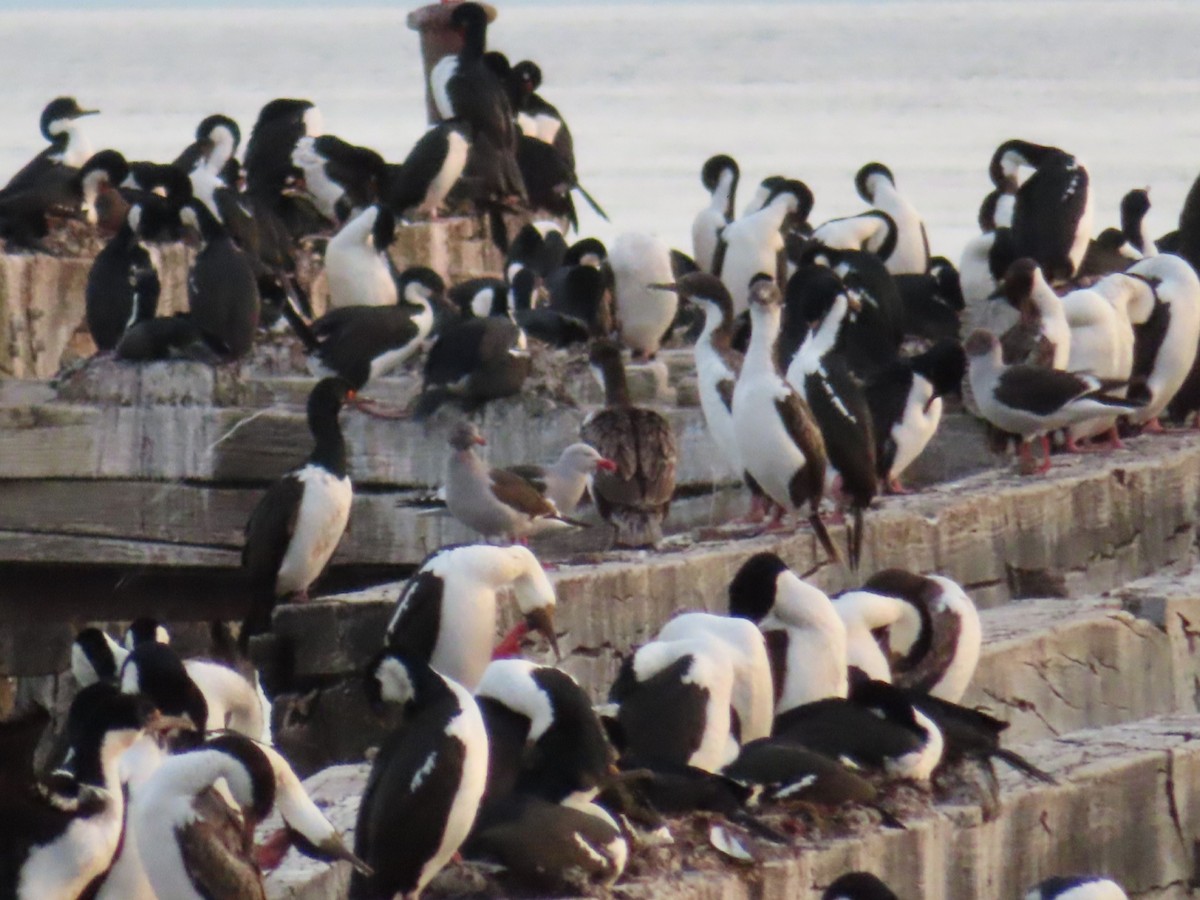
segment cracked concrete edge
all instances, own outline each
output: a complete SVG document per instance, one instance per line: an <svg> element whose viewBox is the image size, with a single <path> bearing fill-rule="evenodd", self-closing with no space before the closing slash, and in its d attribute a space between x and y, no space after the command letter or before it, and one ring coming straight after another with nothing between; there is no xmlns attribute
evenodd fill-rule
<svg viewBox="0 0 1200 900"><path fill-rule="evenodd" d="M1178 581L1169 596L1160 596L1165 578L1123 588L1120 597L1101 597L1078 601L1025 601L981 614L986 636L979 667L963 703L978 707L1011 723L1005 741L1026 741L1078 729L1111 725L1156 715L1198 710L1197 684L1200 679L1200 644L1185 632L1186 624L1173 624L1165 630L1127 611L1143 596L1159 601L1170 623L1200 622L1200 582L1195 573Z"/></svg>
<svg viewBox="0 0 1200 900"><path fill-rule="evenodd" d="M1030 782L1008 771L1000 774L1002 804L998 819L983 823L975 807L943 805L906 822L906 830L871 828L847 837L798 843L793 857L764 864L750 879L735 871L620 883L619 894L629 897L666 897L676 900L817 898L822 888L843 872L859 867L880 874L901 897L921 897L925 900L987 900L1023 896L1024 888L1050 875L1099 872L1123 883L1132 899L1171 900L1185 896L1194 875L1194 843L1200 828L1200 716L1169 716L1071 734L1014 748L1061 779L1056 786ZM344 895L345 869L309 862L293 851L268 880L268 896L298 900L329 900ZM337 827L352 829L360 793L369 767L363 764L325 770L305 782L311 793Z"/></svg>

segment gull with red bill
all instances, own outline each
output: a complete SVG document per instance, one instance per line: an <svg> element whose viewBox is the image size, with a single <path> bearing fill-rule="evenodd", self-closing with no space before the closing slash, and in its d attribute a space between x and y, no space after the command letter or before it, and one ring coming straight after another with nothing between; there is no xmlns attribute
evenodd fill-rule
<svg viewBox="0 0 1200 900"><path fill-rule="evenodd" d="M516 471L489 467L475 451L475 446L486 446L486 441L473 423L462 421L452 429L449 442L453 451L447 462L445 485L446 506L454 517L486 538L504 537L518 544L549 528L583 525L566 517L550 490L551 486L573 509L581 497L588 476L597 470L612 471L616 466L587 445L573 445L584 449L567 454L545 474L545 487L541 488Z"/></svg>

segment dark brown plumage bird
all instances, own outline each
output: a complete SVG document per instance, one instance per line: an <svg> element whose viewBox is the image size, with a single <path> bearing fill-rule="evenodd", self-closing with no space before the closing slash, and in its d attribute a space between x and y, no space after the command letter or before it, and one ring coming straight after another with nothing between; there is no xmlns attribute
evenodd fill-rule
<svg viewBox="0 0 1200 900"><path fill-rule="evenodd" d="M654 546L662 539L662 523L668 513L675 486L677 454L675 438L669 422L656 411L633 406L630 400L619 347L610 340L598 340L591 345L589 360L604 382L607 406L588 418L581 428L581 437L617 466L615 472L597 471L593 484L595 500L601 516L615 527L617 546L635 547Z"/></svg>

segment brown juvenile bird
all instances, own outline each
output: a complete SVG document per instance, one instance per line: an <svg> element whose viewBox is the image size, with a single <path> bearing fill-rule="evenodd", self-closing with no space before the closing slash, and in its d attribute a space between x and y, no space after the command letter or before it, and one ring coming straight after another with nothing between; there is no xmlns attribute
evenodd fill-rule
<svg viewBox="0 0 1200 900"><path fill-rule="evenodd" d="M669 422L656 411L633 406L629 397L625 372L618 345L603 338L590 345L589 362L605 386L606 406L586 419L581 429L582 439L616 464L615 472L597 471L593 483L593 493L599 514L616 529L616 545L626 547L654 547L662 540L662 523L668 513L675 486L677 456L676 441Z"/></svg>

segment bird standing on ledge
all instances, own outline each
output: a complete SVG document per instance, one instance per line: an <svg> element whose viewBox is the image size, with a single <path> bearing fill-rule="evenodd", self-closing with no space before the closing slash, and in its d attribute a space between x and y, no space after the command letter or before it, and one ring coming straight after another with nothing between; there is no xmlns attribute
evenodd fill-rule
<svg viewBox="0 0 1200 900"><path fill-rule="evenodd" d="M601 516L616 528L616 545L626 547L656 546L662 539L662 523L668 513L675 486L677 455L676 442L670 423L656 411L631 405L620 348L607 339L593 342L588 359L605 387L606 407L589 416L580 430L583 440L616 464L616 471L597 471L593 481L593 495Z"/></svg>
<svg viewBox="0 0 1200 900"><path fill-rule="evenodd" d="M316 444L305 465L286 474L267 491L247 522L242 564L255 595L250 612L243 624L241 641L269 629L272 611L278 599L294 595L302 601L307 599L307 590L322 572L338 546L348 521L353 491L347 469L346 444L337 417L344 403L356 396L349 383L340 377L322 379L313 389L307 403L308 424Z"/></svg>

